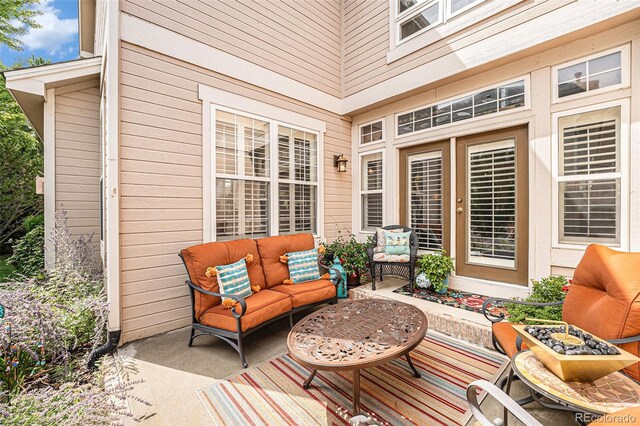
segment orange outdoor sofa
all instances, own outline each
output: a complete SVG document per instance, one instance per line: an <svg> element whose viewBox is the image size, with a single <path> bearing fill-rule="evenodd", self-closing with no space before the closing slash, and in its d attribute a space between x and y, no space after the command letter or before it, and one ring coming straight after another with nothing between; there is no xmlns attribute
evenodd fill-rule
<svg viewBox="0 0 640 426"><path fill-rule="evenodd" d="M295 284L285 285L283 281L289 279L288 266L280 261L280 257L288 253L309 250L315 248L314 237L310 234L298 234L294 235L206 243L185 248L179 254L187 270L189 278L186 282L189 288L192 308L192 326L189 347L195 338L205 334L219 337L238 351L243 367L248 367L243 350L243 338L254 331L275 321L288 316L291 327L293 323L292 314L319 304L337 302L337 287L343 279L339 271L333 269L337 277L336 283L325 279ZM253 260L247 262L247 272L252 286L259 285L261 290L246 298L233 295L224 295L237 301L233 308L227 310L222 306L217 279L206 275L207 268L236 262L248 255L253 254ZM321 272L331 269L318 261Z"/></svg>

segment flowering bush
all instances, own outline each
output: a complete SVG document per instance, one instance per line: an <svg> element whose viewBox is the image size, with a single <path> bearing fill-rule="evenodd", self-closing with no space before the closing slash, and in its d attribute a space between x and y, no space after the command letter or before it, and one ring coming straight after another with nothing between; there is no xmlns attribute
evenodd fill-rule
<svg viewBox="0 0 640 426"><path fill-rule="evenodd" d="M329 266L333 264L335 258L339 258L346 274L356 276L366 273L368 264L367 246L370 242L370 239L363 243L359 242L354 234L349 234L348 239L344 235L340 235L331 243L322 243L325 247L325 251L322 258L323 262Z"/></svg>

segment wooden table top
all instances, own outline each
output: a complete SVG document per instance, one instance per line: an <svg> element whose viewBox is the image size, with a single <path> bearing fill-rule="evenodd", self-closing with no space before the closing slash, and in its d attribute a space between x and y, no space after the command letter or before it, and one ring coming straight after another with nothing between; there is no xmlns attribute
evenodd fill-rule
<svg viewBox="0 0 640 426"><path fill-rule="evenodd" d="M402 302L380 299L362 299L331 305L311 314L296 324L289 334L287 343L290 356L304 366L313 369L338 371L372 367L408 353L420 343L426 334L428 326L426 315L416 307Z"/></svg>
<svg viewBox="0 0 640 426"><path fill-rule="evenodd" d="M601 414L614 412L631 407L640 406L640 385L636 384L632 379L619 372L612 373L593 382L584 383L578 382L564 382L544 366L531 351L522 351L513 358L512 365L516 374L528 384L544 395L567 403L576 408Z"/></svg>

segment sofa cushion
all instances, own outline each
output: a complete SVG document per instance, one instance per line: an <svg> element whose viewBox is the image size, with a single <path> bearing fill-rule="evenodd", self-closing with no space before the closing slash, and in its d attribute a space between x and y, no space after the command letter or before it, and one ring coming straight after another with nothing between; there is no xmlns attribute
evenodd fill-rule
<svg viewBox="0 0 640 426"><path fill-rule="evenodd" d="M246 298L252 295L252 290L247 271L245 258L228 265L220 265L216 267L217 271L217 276L220 293L226 295L234 295ZM228 299L223 297L223 301Z"/></svg>
<svg viewBox="0 0 640 426"><path fill-rule="evenodd" d="M289 272L287 264L281 262L279 258L287 253L313 249L315 245L312 234L295 234L297 235L267 237L257 240L257 247L260 254L260 259L264 273L266 288L270 288L282 284L284 280L289 279Z"/></svg>
<svg viewBox="0 0 640 426"><path fill-rule="evenodd" d="M516 331L513 328L513 323L506 321L503 321L492 324L492 332L493 336L508 357L511 358L518 352L516 342L518 336ZM528 349L524 342L521 346L521 350Z"/></svg>
<svg viewBox="0 0 640 426"><path fill-rule="evenodd" d="M275 291L291 296L292 306L295 308L309 304L329 299L336 296L336 287L330 280L319 279L321 280L310 281L292 285L281 285L270 288Z"/></svg>
<svg viewBox="0 0 640 426"><path fill-rule="evenodd" d="M255 241L250 239L242 239L232 241L207 243L189 247L180 252L188 272L190 280L196 285L208 291L219 292L217 277L206 277L206 271L208 267L230 264L236 262L249 254L253 254L253 261L247 263L247 271L251 285L257 285L264 289L265 282L258 250ZM220 303L220 298L194 291L195 316L199 320L203 312Z"/></svg>
<svg viewBox="0 0 640 426"><path fill-rule="evenodd" d="M564 321L582 328L603 339L615 339L640 335L640 274L636 271L640 270L640 253L619 252L600 245L592 244L586 250L574 273L573 280L564 302L562 315ZM635 364L624 370L635 379L640 379L639 364ZM639 354L640 344L635 343L620 346L635 355Z"/></svg>
<svg viewBox="0 0 640 426"><path fill-rule="evenodd" d="M268 290L263 290L254 294L249 298L245 299L247 311L241 318L241 328L243 332L249 329L257 326L292 309L292 302L290 297L284 293ZM200 317L199 321L201 324L234 332L237 331L237 322L230 309L223 308L222 305L216 305L205 311ZM240 304L236 303L234 306L237 311L241 312Z"/></svg>

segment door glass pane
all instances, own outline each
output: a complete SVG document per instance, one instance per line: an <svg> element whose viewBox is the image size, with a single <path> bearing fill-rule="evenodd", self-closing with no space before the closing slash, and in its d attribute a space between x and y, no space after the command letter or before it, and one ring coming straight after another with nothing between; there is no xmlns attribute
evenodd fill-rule
<svg viewBox="0 0 640 426"><path fill-rule="evenodd" d="M467 259L469 263L510 268L515 268L516 244L516 211L515 192L516 186L515 153L515 140L509 140L486 143L470 146L467 151L468 201L467 229L468 241Z"/></svg>
<svg viewBox="0 0 640 426"><path fill-rule="evenodd" d="M408 157L408 186L410 193L408 198L409 226L415 230L418 236L420 250L442 250L443 230L443 220L442 157L441 150L428 153L413 155Z"/></svg>

